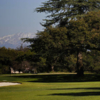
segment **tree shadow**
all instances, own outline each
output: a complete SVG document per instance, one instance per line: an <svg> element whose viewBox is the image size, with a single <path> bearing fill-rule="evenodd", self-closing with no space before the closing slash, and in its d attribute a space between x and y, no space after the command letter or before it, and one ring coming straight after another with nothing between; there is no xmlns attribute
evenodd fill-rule
<svg viewBox="0 0 100 100"><path fill-rule="evenodd" d="M17 78L15 77L20 78L27 78L32 80L30 81L31 80L27 80L27 82L49 82L47 83L52 82L83 82L96 81L100 81L100 75L92 74L87 74L82 77L77 77L77 75L73 74L52 74L42 75L36 74L38 75L23 75L15 76L11 76L9 77L13 77Z"/></svg>
<svg viewBox="0 0 100 100"><path fill-rule="evenodd" d="M100 91L99 92L98 90L100 90L100 88L100 87L92 87L88 88L63 88L51 89L52 90L83 90L81 89L88 90L97 90L97 91L98 92L94 91L96 92L83 92L69 93L56 93L50 94L48 95L57 96L99 96L100 95Z"/></svg>
<svg viewBox="0 0 100 100"><path fill-rule="evenodd" d="M100 90L100 87L94 87L92 88L61 88L49 89L52 90L78 90L82 89L87 90Z"/></svg>
<svg viewBox="0 0 100 100"><path fill-rule="evenodd" d="M100 92L81 92L77 93L57 93L51 94L49 95L58 96L99 96L100 94Z"/></svg>

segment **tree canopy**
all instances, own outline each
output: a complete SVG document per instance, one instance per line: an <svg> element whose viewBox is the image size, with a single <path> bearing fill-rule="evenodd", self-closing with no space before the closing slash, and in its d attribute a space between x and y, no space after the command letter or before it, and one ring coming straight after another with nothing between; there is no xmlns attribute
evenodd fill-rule
<svg viewBox="0 0 100 100"><path fill-rule="evenodd" d="M47 1L42 3L41 7L36 8L36 11L39 12L45 12L47 15L46 19L44 19L44 23L41 23L42 25L46 27L47 26L49 26L55 24L60 26L64 26L68 23L70 19L74 19L78 17L81 17L88 12L92 11L96 11L100 9L100 0L49 0Z"/></svg>
<svg viewBox="0 0 100 100"><path fill-rule="evenodd" d="M46 58L46 61L53 67L59 63L61 64L63 62L64 64L64 58L65 60L68 56L69 55L76 53L77 53L77 72L78 70L79 74L84 73L79 71L81 70L83 71L82 53L87 51L87 49L91 50L96 49L94 50L99 50L100 44L100 11L97 12L90 12L86 14L83 18L79 18L76 20L70 20L68 25L66 26L68 27L47 27L44 31L37 34L37 38L31 39L26 39L25 41L33 42L31 46L35 52L36 52ZM62 56L63 54L63 58ZM66 62L68 62L67 60Z"/></svg>

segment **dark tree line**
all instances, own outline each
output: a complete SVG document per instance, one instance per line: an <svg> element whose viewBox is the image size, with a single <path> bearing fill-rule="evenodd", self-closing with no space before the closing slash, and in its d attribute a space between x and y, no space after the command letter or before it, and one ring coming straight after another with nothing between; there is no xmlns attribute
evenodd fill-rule
<svg viewBox="0 0 100 100"><path fill-rule="evenodd" d="M16 49L12 49L8 48L8 49L4 47L1 47L0 50L0 74L4 74L11 73L11 69L13 69L15 71L19 71L20 74L20 72L27 73L31 72L33 73L37 73L37 69L39 73L40 72L43 71L43 67L45 66L45 59L44 59L34 52L30 50L31 49L25 47L25 48L22 46L20 46L20 47Z"/></svg>
<svg viewBox="0 0 100 100"><path fill-rule="evenodd" d="M1 74L5 74L10 73L10 67L20 72L21 71L25 72L29 72L29 71L32 72L33 71L34 73L43 72L60 71L59 72L65 71L63 72L76 72L77 53L77 52L70 54L70 50L69 53L64 51L64 52L58 55L54 56L53 55L52 53L51 56L47 54L47 56L43 54L39 55L40 53L38 52L39 54L33 53L36 52L34 48L34 52L30 50L26 51L25 49L25 51L21 51L12 49L8 49L3 47L4 48L0 48L0 72ZM83 57L84 72L85 71L99 73L100 73L100 51L96 50L93 50L85 52L82 53ZM48 50L50 49L46 50L49 52ZM54 58L54 59L51 58L55 57ZM53 64L53 68L52 66ZM33 68L34 70L32 70ZM28 67L28 70L27 69Z"/></svg>

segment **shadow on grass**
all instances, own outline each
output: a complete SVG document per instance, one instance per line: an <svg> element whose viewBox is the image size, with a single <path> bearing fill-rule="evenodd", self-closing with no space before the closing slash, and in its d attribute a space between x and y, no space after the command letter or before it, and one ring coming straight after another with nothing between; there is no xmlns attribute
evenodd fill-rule
<svg viewBox="0 0 100 100"><path fill-rule="evenodd" d="M92 88L57 88L57 89L50 89L50 90L76 90L77 91L77 90L81 90L84 89L84 90L92 90L92 92L76 92L76 93L53 93L53 94L48 94L48 96L100 96L100 91L98 91L98 90L100 90L100 87L92 87ZM95 92L93 92L95 90ZM97 90L97 91L96 91Z"/></svg>
<svg viewBox="0 0 100 100"><path fill-rule="evenodd" d="M49 95L56 96L100 96L100 92L80 92L78 93L57 93L51 94Z"/></svg>
<svg viewBox="0 0 100 100"><path fill-rule="evenodd" d="M52 90L78 90L82 89L87 90L100 90L100 87L94 87L92 88L61 88L49 89Z"/></svg>
<svg viewBox="0 0 100 100"><path fill-rule="evenodd" d="M96 81L100 81L100 75L92 74L86 74L82 77L78 77L74 74L52 74L42 75L36 74L38 75L26 75L12 76L11 77L23 78L27 78L27 83L28 82L81 82ZM31 79L31 81L29 80L28 79Z"/></svg>

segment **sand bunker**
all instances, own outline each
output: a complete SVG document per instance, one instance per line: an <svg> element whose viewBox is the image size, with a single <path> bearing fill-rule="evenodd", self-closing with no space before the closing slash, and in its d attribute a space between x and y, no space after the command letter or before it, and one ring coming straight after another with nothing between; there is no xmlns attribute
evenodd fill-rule
<svg viewBox="0 0 100 100"><path fill-rule="evenodd" d="M20 83L16 83L8 82L0 82L0 87L5 86L16 85L20 85Z"/></svg>

